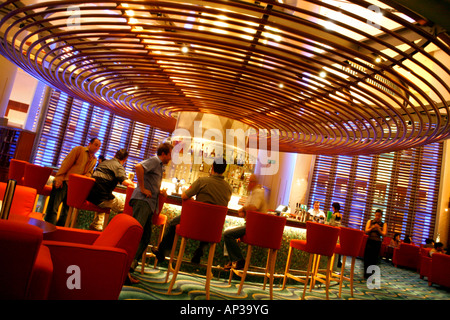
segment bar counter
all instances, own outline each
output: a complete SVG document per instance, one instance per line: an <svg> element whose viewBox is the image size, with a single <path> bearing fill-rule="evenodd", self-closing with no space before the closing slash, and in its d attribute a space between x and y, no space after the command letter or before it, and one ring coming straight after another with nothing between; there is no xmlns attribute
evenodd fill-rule
<svg viewBox="0 0 450 320"><path fill-rule="evenodd" d="M167 199L166 203L181 206L182 202L181 195L177 194L167 195ZM286 226L300 228L306 229L306 223L304 222L300 222L299 220L288 218L286 224ZM240 218L239 217L237 209L229 208L227 214L227 216L236 217Z"/></svg>
<svg viewBox="0 0 450 320"><path fill-rule="evenodd" d="M289 247L290 239L306 239L306 224L293 219L288 219L283 234L282 243L277 255L275 270L275 275L276 281L280 281L284 273ZM200 265L196 265L189 263L193 253L198 245L198 241L191 240L187 242L185 253L185 257L188 263L182 263L182 271L197 273L203 276L206 268L203 268L206 263L207 253L206 247ZM173 194L168 196L160 214L167 215L167 222L181 214L181 208L182 200L180 195ZM221 242L217 244L213 264L213 271L215 276L228 278L229 273L224 271L222 267L229 262L228 257L224 255L224 243L222 238ZM251 266L255 266L261 269L265 267L268 251L262 248L254 247L252 251ZM242 226L245 222L244 218L239 217L236 208L229 208L223 230L231 227ZM296 249L293 256L292 269L305 270L308 262L308 255ZM80 211L76 225L77 228L88 229L95 213L86 211ZM156 245L159 228L153 227L150 244ZM125 198L125 187L119 186L115 191L116 196ZM246 257L247 245L241 242L240 247L244 258ZM249 281L262 281L263 277L254 277L249 273ZM153 268L153 258L147 259L147 268ZM163 268L167 267L168 261L158 264ZM112 211L110 219L115 215ZM140 271L140 265L137 270Z"/></svg>

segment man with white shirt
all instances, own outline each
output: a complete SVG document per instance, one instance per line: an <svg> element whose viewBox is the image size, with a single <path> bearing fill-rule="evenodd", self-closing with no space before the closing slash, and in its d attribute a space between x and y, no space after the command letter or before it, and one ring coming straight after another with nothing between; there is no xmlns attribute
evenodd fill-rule
<svg viewBox="0 0 450 320"><path fill-rule="evenodd" d="M323 218L323 222L326 218L325 212L320 209L320 201L314 201L313 206L313 208L310 208L308 212L312 221L319 222L321 218L322 220Z"/></svg>
<svg viewBox="0 0 450 320"><path fill-rule="evenodd" d="M244 236L246 229L246 225L232 228L226 230L223 235L226 249L228 253L230 261L224 268L226 270L230 269L234 263L236 269L242 269L245 264L245 260L239 247L239 245L236 240ZM258 183L256 175L252 174L250 177L249 182L248 189L250 193L243 207L238 210L239 216L246 218L246 211L254 211L266 213L267 211L267 207L264 190Z"/></svg>

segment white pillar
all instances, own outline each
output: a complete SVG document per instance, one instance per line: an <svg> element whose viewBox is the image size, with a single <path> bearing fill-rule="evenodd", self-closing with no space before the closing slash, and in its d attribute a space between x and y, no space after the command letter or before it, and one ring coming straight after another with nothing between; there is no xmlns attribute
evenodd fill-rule
<svg viewBox="0 0 450 320"><path fill-rule="evenodd" d="M0 73L0 125L7 125L7 119L5 116L12 89L14 83L17 70L17 66L12 63L8 60L2 56L0 56L0 68L1 72Z"/></svg>

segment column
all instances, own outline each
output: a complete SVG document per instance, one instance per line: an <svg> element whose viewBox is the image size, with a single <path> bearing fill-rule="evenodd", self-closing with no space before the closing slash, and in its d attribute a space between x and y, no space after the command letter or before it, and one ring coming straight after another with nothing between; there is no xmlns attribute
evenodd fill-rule
<svg viewBox="0 0 450 320"><path fill-rule="evenodd" d="M0 126L6 126L8 120L5 116L12 89L14 83L17 70L17 66L12 63L4 57L0 55L0 70L3 70L0 74Z"/></svg>

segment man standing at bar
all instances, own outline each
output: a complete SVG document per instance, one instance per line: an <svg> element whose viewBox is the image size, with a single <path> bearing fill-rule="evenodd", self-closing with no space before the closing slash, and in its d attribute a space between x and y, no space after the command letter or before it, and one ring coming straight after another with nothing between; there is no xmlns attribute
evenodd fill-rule
<svg viewBox="0 0 450 320"><path fill-rule="evenodd" d="M127 160L129 152L125 149L119 149L113 158L108 160L103 160L96 168L93 174L93 177L96 181L87 198L87 200L101 208L109 208L115 212L120 213L124 211L124 200L114 196L113 192L119 182L125 186L134 186L133 182L127 178L126 172L123 166ZM90 226L90 230L102 231L105 217L105 213L95 212L94 219Z"/></svg>
<svg viewBox="0 0 450 320"><path fill-rule="evenodd" d="M158 197L160 192L161 184L163 177L163 165L170 163L173 145L169 143L163 143L158 148L156 156L147 159L137 164L135 168L137 180L138 184L131 197L130 204L133 210L133 216L142 226L144 231L131 267L133 271L142 255L149 243L151 237L152 225L152 215L158 207ZM133 278L129 275L130 281L136 283Z"/></svg>
<svg viewBox="0 0 450 320"><path fill-rule="evenodd" d="M84 175L88 177L92 176L94 168L97 162L95 154L100 149L101 141L96 138L92 138L87 147L79 146L72 149L63 161L60 168L56 174L55 177L46 213L44 220L58 226L64 226L67 217L68 207L66 201L67 200L68 180L70 174L77 174ZM59 219L56 221L58 209L62 202L63 205Z"/></svg>
<svg viewBox="0 0 450 320"><path fill-rule="evenodd" d="M227 206L232 194L232 189L228 182L225 181L223 174L227 168L226 159L214 159L214 161L210 177L203 177L199 178L191 185L189 189L182 193L181 199L185 200L189 199L195 195L197 201L222 206ZM176 230L176 226L180 223L181 214L171 220L168 226L167 231L159 245L158 250L151 248L159 263L165 259L165 254L172 248ZM201 242L198 248L196 249L191 261L193 263L199 263L203 253L203 248L208 243Z"/></svg>

